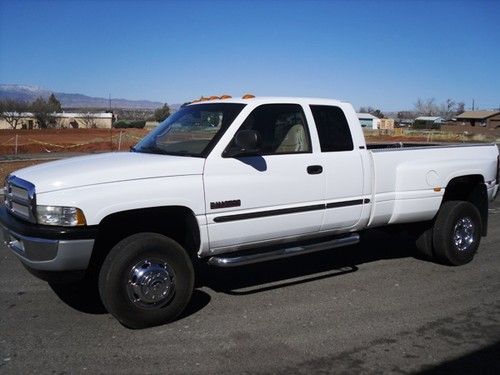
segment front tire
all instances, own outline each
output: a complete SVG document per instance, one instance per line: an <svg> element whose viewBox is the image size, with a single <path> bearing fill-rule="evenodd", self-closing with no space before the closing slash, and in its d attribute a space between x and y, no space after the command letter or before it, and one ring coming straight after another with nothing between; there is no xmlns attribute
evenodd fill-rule
<svg viewBox="0 0 500 375"><path fill-rule="evenodd" d="M482 224L480 214L477 208L469 202L463 201L448 201L443 203L437 215L433 230L433 242L434 252L438 260L443 263L455 266L462 265L471 262L476 253L480 243L482 228Z"/></svg>
<svg viewBox="0 0 500 375"><path fill-rule="evenodd" d="M114 246L104 261L99 276L99 290L103 304L110 313L125 326L131 328L142 328L164 324L173 320L180 315L190 300L194 284L194 274L192 262L184 249L174 240L156 233L138 233L124 239Z"/></svg>

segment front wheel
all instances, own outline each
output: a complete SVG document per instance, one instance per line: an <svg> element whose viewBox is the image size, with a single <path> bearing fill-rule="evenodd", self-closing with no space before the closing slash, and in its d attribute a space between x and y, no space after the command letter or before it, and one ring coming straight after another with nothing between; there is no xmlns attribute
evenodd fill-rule
<svg viewBox="0 0 500 375"><path fill-rule="evenodd" d="M175 241L162 235L154 233L138 233L124 239L114 246L104 261L99 276L99 290L102 301L107 310L124 325L130 328L143 328L167 323L179 316L190 300L194 283L194 273L192 263L186 251Z"/></svg>
<svg viewBox="0 0 500 375"><path fill-rule="evenodd" d="M463 201L447 201L442 204L435 221L432 240L435 254L439 261L447 264L456 266L468 263L472 260L476 253L479 246L482 232L481 228L482 224L480 215L478 210L474 205L469 202Z"/></svg>

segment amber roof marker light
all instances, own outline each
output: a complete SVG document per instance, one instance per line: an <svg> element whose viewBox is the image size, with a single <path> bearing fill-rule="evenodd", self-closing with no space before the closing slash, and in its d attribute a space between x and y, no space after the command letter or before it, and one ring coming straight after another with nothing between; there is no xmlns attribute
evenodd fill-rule
<svg viewBox="0 0 500 375"><path fill-rule="evenodd" d="M225 95L217 96L210 96L208 97L202 96L198 99L193 100L190 102L189 102L190 104L195 103L207 101L217 100L228 99L232 98L232 96L224 94Z"/></svg>
<svg viewBox="0 0 500 375"><path fill-rule="evenodd" d="M230 95L224 94L220 96L207 96L209 97L202 96L198 99L193 100L189 103L195 103L208 101L217 100L231 99L233 97ZM247 93L242 96L242 99L253 99L257 97L253 94Z"/></svg>

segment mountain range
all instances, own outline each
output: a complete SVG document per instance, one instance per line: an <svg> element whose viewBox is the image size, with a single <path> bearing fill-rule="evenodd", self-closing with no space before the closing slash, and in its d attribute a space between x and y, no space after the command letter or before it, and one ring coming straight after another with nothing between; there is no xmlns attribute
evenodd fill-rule
<svg viewBox="0 0 500 375"><path fill-rule="evenodd" d="M77 93L64 93L47 90L36 86L13 84L0 84L0 99L7 99L20 100L30 102L39 97L47 98L53 93L61 103L63 108L103 108L108 109L110 105L108 98L93 97ZM146 100L132 100L120 98L111 98L111 107L123 109L154 109L162 106L164 103Z"/></svg>

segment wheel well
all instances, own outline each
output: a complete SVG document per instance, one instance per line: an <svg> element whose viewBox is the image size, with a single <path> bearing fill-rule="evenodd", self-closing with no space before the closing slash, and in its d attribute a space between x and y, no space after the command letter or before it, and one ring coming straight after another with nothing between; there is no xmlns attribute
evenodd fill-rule
<svg viewBox="0 0 500 375"><path fill-rule="evenodd" d="M162 234L178 242L188 253L191 258L195 257L200 245L200 234L198 224L195 215L190 209L180 206L169 206L131 210L115 213L106 217L100 222L98 236L95 243L94 249L90 263L89 271L98 271L106 256L113 247L124 238L133 234L143 232L152 232Z"/></svg>
<svg viewBox="0 0 500 375"><path fill-rule="evenodd" d="M486 187L484 184L484 177L481 175L469 175L452 178L446 187L444 196L442 202L457 200L467 201L473 204L478 210L480 214L482 223L482 235L486 236L487 232L488 212L488 200Z"/></svg>

